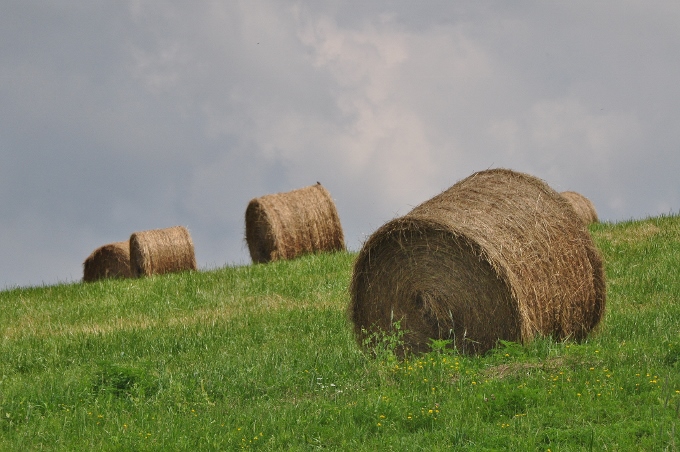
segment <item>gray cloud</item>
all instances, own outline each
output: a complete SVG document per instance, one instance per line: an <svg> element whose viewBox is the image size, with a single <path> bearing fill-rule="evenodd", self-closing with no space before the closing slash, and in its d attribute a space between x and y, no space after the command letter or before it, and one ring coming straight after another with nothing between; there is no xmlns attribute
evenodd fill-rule
<svg viewBox="0 0 680 452"><path fill-rule="evenodd" d="M81 263L96 246L127 238L133 231L182 224L190 228L202 268L250 262L242 237L246 203L255 196L293 189L321 181L335 198L350 248L358 249L365 237L390 218L399 215L472 172L490 167L508 167L538 175L559 190L576 190L593 199L601 218L613 221L674 212L680 203L676 170L680 165L678 97L680 7L664 2L537 3L363 2L288 3L267 1L229 2L44 2L18 1L4 4L0 16L0 206L1 287L78 280L82 274Z"/></svg>

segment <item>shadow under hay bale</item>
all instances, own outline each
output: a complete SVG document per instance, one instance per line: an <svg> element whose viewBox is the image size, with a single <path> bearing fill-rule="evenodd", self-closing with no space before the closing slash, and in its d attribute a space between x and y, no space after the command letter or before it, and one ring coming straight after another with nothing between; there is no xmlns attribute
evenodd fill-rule
<svg viewBox="0 0 680 452"><path fill-rule="evenodd" d="M317 184L288 192L268 195L253 199L248 204L245 215L246 231L246 239L252 260L256 263L263 263L279 260L292 259L308 253L345 250L345 245L343 232L335 205L329 193L321 184Z"/></svg>
<svg viewBox="0 0 680 452"><path fill-rule="evenodd" d="M504 169L477 172L415 208L406 215L386 223L366 241L356 260L350 289L351 299L348 311L358 340L362 343L377 333L391 331L392 322L400 321L405 349L415 353L428 352L430 339L450 339L460 352L472 354L485 352L502 340L526 343L538 335L581 340L598 324L604 312L606 292L602 260L587 230L563 197L536 177Z"/></svg>
<svg viewBox="0 0 680 452"><path fill-rule="evenodd" d="M599 220L596 210L592 202L586 197L576 192L570 191L566 191L560 193L569 203L583 222L587 225L598 222Z"/></svg>
<svg viewBox="0 0 680 452"><path fill-rule="evenodd" d="M116 242L102 246L93 251L83 263L83 282L93 282L101 279L112 278L127 278L131 277L129 244L126 240L121 242Z"/></svg>
<svg viewBox="0 0 680 452"><path fill-rule="evenodd" d="M146 276L197 269L193 242L188 230L181 226L137 232L132 234L129 241L131 270L134 277Z"/></svg>

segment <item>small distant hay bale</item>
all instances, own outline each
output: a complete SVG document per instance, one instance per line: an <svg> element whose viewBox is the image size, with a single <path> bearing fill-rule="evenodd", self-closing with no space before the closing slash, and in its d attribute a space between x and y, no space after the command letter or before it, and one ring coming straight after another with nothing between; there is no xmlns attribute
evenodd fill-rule
<svg viewBox="0 0 680 452"><path fill-rule="evenodd" d="M83 263L83 282L93 282L101 279L114 278L131 278L129 243L125 241L111 243L100 247L91 253Z"/></svg>
<svg viewBox="0 0 680 452"><path fill-rule="evenodd" d="M588 225L599 222L598 217L595 207L592 202L586 197L579 193L571 191L565 191L560 193L568 202L585 224Z"/></svg>
<svg viewBox="0 0 680 452"><path fill-rule="evenodd" d="M131 270L134 277L146 276L197 269L193 242L188 230L180 225L174 227L136 232L131 235L129 242Z"/></svg>
<svg viewBox="0 0 680 452"><path fill-rule="evenodd" d="M246 239L252 260L256 263L264 263L272 261L292 259L307 253L337 251L345 249L344 235L336 208L330 194L318 181L317 184L288 192L268 195L253 199L248 204L245 215L246 231Z"/></svg>
<svg viewBox="0 0 680 452"><path fill-rule="evenodd" d="M348 312L360 345L393 329L393 323L399 321L405 345L397 351L425 352L429 350L430 339L451 339L458 351L471 354L482 353L492 348L501 340L526 343L538 335L581 340L598 324L604 312L606 292L602 260L586 228L563 197L539 179L529 175L504 169L495 169L476 173L415 208L405 216L390 221L377 230L364 244L355 263L350 290L351 300Z"/></svg>

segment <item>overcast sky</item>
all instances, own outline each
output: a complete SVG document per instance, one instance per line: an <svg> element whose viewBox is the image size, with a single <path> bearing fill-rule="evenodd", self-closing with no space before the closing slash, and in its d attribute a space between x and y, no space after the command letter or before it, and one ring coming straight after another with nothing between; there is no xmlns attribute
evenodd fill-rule
<svg viewBox="0 0 680 452"><path fill-rule="evenodd" d="M355 251L376 228L476 171L500 166L538 175L558 191L576 190L592 200L601 219L612 222L679 212L680 191L680 2L607 0L599 1L352 1L298 2L274 0L186 1L3 0L0 11L0 288L80 281L83 261L98 246L127 239L134 231L182 225L190 229L200 269L251 263L244 239L244 213L250 198L322 183L335 199L349 248Z"/></svg>

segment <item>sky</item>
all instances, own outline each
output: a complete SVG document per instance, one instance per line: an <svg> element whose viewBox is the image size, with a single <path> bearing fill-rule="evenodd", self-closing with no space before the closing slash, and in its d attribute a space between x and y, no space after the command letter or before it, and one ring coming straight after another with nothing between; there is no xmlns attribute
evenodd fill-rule
<svg viewBox="0 0 680 452"><path fill-rule="evenodd" d="M335 200L349 250L357 251L374 230L478 170L508 168L538 176L558 191L575 190L592 200L602 221L614 222L677 213L680 205L680 3L654 0L550 1L335 1L305 2L273 0L191 1L3 0L0 11L0 289L81 281L84 258L101 245L128 239L132 232L181 225L192 233L199 270L251 263L244 237L245 210L251 198L322 183Z"/></svg>

